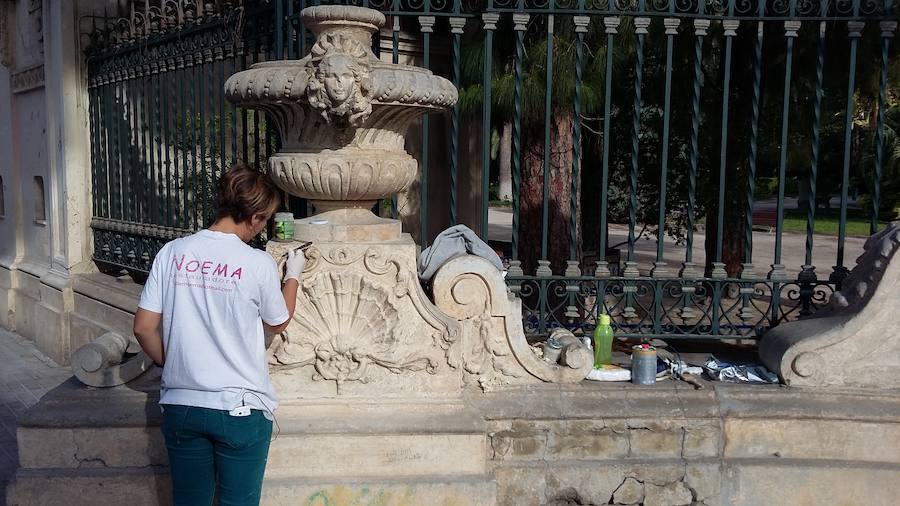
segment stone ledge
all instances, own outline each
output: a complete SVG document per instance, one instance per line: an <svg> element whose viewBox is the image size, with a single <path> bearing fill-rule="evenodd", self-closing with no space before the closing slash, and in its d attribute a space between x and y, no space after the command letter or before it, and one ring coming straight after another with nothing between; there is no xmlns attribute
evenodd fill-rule
<svg viewBox="0 0 900 506"><path fill-rule="evenodd" d="M386 476L409 477L428 475L482 476L486 473L485 443L483 434L462 435L430 434L323 435L319 434L310 436L280 435L270 446L266 475L272 478L303 477L318 477L341 481L348 472L361 477L382 477Z"/></svg>
<svg viewBox="0 0 900 506"><path fill-rule="evenodd" d="M564 419L597 418L688 417L719 417L719 410L715 389L694 390L691 385L666 381L650 387L635 386L628 383L615 383L601 384L586 381L578 384L568 385L544 384L502 389L482 395L474 395L469 398L470 402L484 413L486 419Z"/></svg>
<svg viewBox="0 0 900 506"><path fill-rule="evenodd" d="M74 292L105 303L118 309L131 313L136 313L142 287L129 278L125 277L116 278L105 274L94 273L75 276L73 283Z"/></svg>
<svg viewBox="0 0 900 506"><path fill-rule="evenodd" d="M349 433L388 434L484 434L485 422L482 416L476 410L457 404L452 404L404 401L393 402L384 400L377 404L362 402L318 403L298 404L290 403L282 404L276 413L283 434L305 435L314 434L345 434Z"/></svg>
<svg viewBox="0 0 900 506"><path fill-rule="evenodd" d="M716 385L716 392L723 418L751 418L818 419L887 422L900 422L900 391L831 389L825 390L796 387L741 385Z"/></svg>
<svg viewBox="0 0 900 506"><path fill-rule="evenodd" d="M99 389L85 386L73 377L48 392L40 401L21 416L18 421L19 427L40 428L83 428L137 427L158 426L161 422L161 412L158 405L159 393L158 377L161 369L155 368L145 373L142 377L126 386Z"/></svg>

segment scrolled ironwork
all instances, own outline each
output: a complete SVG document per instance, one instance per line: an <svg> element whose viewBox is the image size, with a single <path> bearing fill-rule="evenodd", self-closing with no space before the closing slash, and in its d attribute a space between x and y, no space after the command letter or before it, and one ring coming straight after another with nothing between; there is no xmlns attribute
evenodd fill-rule
<svg viewBox="0 0 900 506"><path fill-rule="evenodd" d="M860 0L834 0L833 5L833 9L836 14L841 15L849 15L854 13L854 5Z"/></svg>
<svg viewBox="0 0 900 506"><path fill-rule="evenodd" d="M859 10L860 8L860 13L864 16L872 16L880 14L884 14L883 5L883 0L880 3L876 0L861 0Z"/></svg>

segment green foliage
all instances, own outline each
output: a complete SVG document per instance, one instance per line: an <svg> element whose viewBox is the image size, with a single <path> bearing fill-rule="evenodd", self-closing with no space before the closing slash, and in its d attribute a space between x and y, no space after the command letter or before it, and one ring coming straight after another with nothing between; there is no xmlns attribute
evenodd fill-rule
<svg viewBox="0 0 900 506"><path fill-rule="evenodd" d="M900 105L895 105L885 111L883 133L883 149L879 217L883 220L891 220L900 219ZM865 180L874 181L876 135L874 131L868 131L860 144L867 148L863 156L862 163L865 170ZM867 195L861 200L861 204L871 210L872 200L872 191L870 187Z"/></svg>

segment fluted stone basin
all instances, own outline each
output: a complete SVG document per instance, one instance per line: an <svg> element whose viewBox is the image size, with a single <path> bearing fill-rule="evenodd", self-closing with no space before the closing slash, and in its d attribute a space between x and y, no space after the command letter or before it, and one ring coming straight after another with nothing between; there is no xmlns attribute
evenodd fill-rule
<svg viewBox="0 0 900 506"><path fill-rule="evenodd" d="M377 200L389 197L407 188L416 177L417 163L404 149L404 136L411 122L420 115L455 105L458 93L451 82L422 68L381 62L371 52L372 36L386 20L379 11L351 6L318 6L304 9L300 17L318 39L304 59L263 62L230 77L225 84L227 100L239 106L266 111L275 122L281 136L281 150L268 160L268 171L277 184L290 194L311 200L319 213L342 209L370 209Z"/></svg>

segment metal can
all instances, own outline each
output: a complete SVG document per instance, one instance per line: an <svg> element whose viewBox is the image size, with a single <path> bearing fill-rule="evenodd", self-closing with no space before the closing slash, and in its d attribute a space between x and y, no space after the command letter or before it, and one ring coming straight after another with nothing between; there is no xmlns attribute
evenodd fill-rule
<svg viewBox="0 0 900 506"><path fill-rule="evenodd" d="M656 380L657 360L657 353L654 347L645 344L643 345L635 345L632 349L632 371L631 380L633 384L644 385L650 385L655 384Z"/></svg>
<svg viewBox="0 0 900 506"><path fill-rule="evenodd" d="M556 337L551 337L544 343L543 350L543 359L550 363L558 363L562 349L562 344L558 341Z"/></svg>

